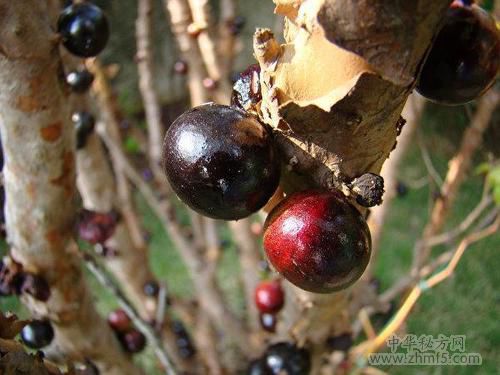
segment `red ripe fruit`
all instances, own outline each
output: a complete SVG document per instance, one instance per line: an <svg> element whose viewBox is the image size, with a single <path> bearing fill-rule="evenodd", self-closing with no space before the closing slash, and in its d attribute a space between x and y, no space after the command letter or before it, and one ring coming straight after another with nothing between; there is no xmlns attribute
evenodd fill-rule
<svg viewBox="0 0 500 375"><path fill-rule="evenodd" d="M279 281L277 280L271 280L269 281L263 281L256 287L254 297L256 305L259 311L264 314L275 314L281 310L284 304L284 292Z"/></svg>
<svg viewBox="0 0 500 375"><path fill-rule="evenodd" d="M457 105L464 104L475 99L484 93L495 81L500 65L500 33L492 16L480 7L466 0L455 0L448 9L444 19L444 24L437 37L423 66L416 88L419 93L428 99L442 104Z"/></svg>
<svg viewBox="0 0 500 375"><path fill-rule="evenodd" d="M340 191L329 192L305 191L293 195L283 201L274 208L265 221L264 246L269 261L288 281L305 290L317 293L328 293L344 289L354 283L363 273L369 261L371 250L371 237L366 221L357 209L349 203Z"/></svg>
<svg viewBox="0 0 500 375"><path fill-rule="evenodd" d="M107 319L108 323L112 329L118 332L123 332L128 331L131 326L132 323L129 317L124 310L120 309L113 310L115 311L110 312Z"/></svg>

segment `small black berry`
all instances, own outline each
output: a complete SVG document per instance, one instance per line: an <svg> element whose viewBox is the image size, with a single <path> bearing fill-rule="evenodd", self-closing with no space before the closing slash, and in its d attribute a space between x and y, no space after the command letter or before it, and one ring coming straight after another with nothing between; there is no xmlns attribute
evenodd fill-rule
<svg viewBox="0 0 500 375"><path fill-rule="evenodd" d="M66 77L66 81L70 87L73 92L78 93L85 93L91 86L94 80L94 76L91 72L86 69L80 70L75 70L68 73Z"/></svg>
<svg viewBox="0 0 500 375"><path fill-rule="evenodd" d="M290 343L284 342L280 342L269 347L264 355L264 360L267 367L271 369L271 373L276 375L280 374L295 375L305 375L309 374L311 367L311 361L309 352L306 349L300 348Z"/></svg>
<svg viewBox="0 0 500 375"><path fill-rule="evenodd" d="M63 44L72 54L82 57L93 57L100 53L106 45L109 38L109 27L107 18L100 8L90 3L80 3L71 5L64 9L61 13L58 20L58 31L61 35Z"/></svg>
<svg viewBox="0 0 500 375"><path fill-rule="evenodd" d="M23 328L20 335L22 340L24 344L30 348L35 349L40 349L50 344L54 337L54 332L52 327L49 321L45 320L33 320L27 325Z"/></svg>
<svg viewBox="0 0 500 375"><path fill-rule="evenodd" d="M250 363L246 373L248 375L271 375L275 374L272 371L261 358L254 360Z"/></svg>
<svg viewBox="0 0 500 375"><path fill-rule="evenodd" d="M146 283L143 288L144 294L148 296L153 297L157 296L157 295L159 291L159 286L157 282L153 280Z"/></svg>
<svg viewBox="0 0 500 375"><path fill-rule="evenodd" d="M95 124L95 119L90 113L86 112L77 112L72 115L72 120L76 130L77 149L81 149L85 146L87 138L93 131Z"/></svg>
<svg viewBox="0 0 500 375"><path fill-rule="evenodd" d="M264 330L271 333L277 332L276 331L277 318L275 314L267 313L263 313L259 314L259 321L262 328Z"/></svg>

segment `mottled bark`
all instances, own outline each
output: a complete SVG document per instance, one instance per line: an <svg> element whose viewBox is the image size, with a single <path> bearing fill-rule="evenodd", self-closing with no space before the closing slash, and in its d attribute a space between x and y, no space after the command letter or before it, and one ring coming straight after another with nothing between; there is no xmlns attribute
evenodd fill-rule
<svg viewBox="0 0 500 375"><path fill-rule="evenodd" d="M346 195L352 194L346 186L353 179L367 172L377 173L395 145L398 131L401 124L400 115L407 98L413 87L419 68L437 30L443 13L451 0L421 0L413 2L390 1L275 0L277 13L285 16L285 44L279 45L269 30L257 30L254 40L254 51L262 69L261 82L263 97L259 112L261 119L272 127L287 167L283 177L283 187L289 191L299 190L309 186L321 186L327 188L341 188ZM316 295L291 288L295 295L295 302L287 303L284 313L288 329L281 334L293 337L301 343L309 342L320 344L333 331L346 328L347 307L349 291L328 295Z"/></svg>
<svg viewBox="0 0 500 375"><path fill-rule="evenodd" d="M75 243L70 239L75 211L75 147L74 131L70 121L58 49L58 37L51 31L46 7L43 2L32 0L17 2L2 0L0 6L0 127L6 164L4 168L5 186L7 201L5 207L8 239L13 258L22 264L25 269L43 276L51 286L51 298L45 303L27 297L23 300L34 315L51 318L55 329L56 339L52 349L63 352L68 359L82 361L86 358L92 359L99 367L103 374L135 374L139 372L122 352L118 343L105 321L97 314L83 278Z"/></svg>
<svg viewBox="0 0 500 375"><path fill-rule="evenodd" d="M105 259L106 266L120 284L128 297L144 319L150 321L154 319L156 310L156 297L149 297L144 294L143 290L145 283L156 280L150 271L146 248L136 248L126 224L125 220L119 220L113 235L104 245L115 251ZM91 135L87 140L86 146L77 152L77 183L83 202L84 208L97 212L106 213L114 209L120 212L118 203L116 199L116 186L110 166L101 143L96 135Z"/></svg>

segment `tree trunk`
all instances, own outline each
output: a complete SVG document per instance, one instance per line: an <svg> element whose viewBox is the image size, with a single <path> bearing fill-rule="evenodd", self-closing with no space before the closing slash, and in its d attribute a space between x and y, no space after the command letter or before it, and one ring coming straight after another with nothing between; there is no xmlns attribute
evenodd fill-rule
<svg viewBox="0 0 500 375"><path fill-rule="evenodd" d="M58 37L51 31L45 5L41 1L27 0L23 2L2 0L0 4L0 21L2 25L0 32L0 128L6 163L4 168L5 186L7 201L5 206L8 240L14 259L23 264L24 268L45 278L51 287L51 297L47 303L24 297L25 303L34 315L50 318L54 325L56 336L56 345L70 360L83 361L88 358L95 362L103 374L135 374L139 372L121 350L106 322L99 317L92 303L92 299L84 281L75 244L70 237L75 211L75 148L74 131L70 122L61 73L61 64L58 54Z"/></svg>

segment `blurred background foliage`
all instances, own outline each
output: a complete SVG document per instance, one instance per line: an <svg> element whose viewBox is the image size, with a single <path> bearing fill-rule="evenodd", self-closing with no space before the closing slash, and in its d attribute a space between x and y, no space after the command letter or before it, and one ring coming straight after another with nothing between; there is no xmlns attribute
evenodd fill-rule
<svg viewBox="0 0 500 375"><path fill-rule="evenodd" d="M453 277L424 295L417 304L407 322L408 332L418 335L466 335L466 352L479 352L484 360L481 367L394 367L382 369L392 374L496 374L500 373L500 283L499 260L500 238L498 234L469 248ZM393 203L384 231L381 249L376 269L376 276L384 290L400 277L408 273L412 257L413 245L420 235L428 217L430 207L437 191L434 185L428 181L418 142L413 143L399 172L401 194ZM119 70L113 80L120 106L127 118L127 126L145 126L138 87L135 60L135 32L136 0L94 0L110 17L112 28L111 41L101 57L106 64L114 64ZM455 107L445 107L429 104L426 108L418 135L429 151L434 165L441 176L445 175L449 159L456 151L474 105ZM155 1L155 84L162 100L166 124L186 108L188 95L183 76L174 74L173 65L177 58L177 53L161 1ZM136 203L143 220L144 232L150 239L150 257L151 267L160 280L165 281L173 294L188 297L192 294L192 284L181 260L159 222L141 197L137 194ZM235 65L235 73L254 63L252 55L252 34L256 27L279 28L279 21L273 15L273 5L271 0L238 1L240 14L247 20L240 38L240 48ZM239 278L238 250L232 241L226 226L221 225L223 256L218 276L232 309L242 315L244 306L242 288ZM472 173L462 188L448 223L448 228L458 224L481 198L483 176ZM498 110L486 135L483 149L475 157L474 166L488 159L488 155L500 156L500 117ZM117 306L115 299L89 275L89 279L100 311L105 314ZM27 317L27 312L16 298L0 298L1 311L14 311L21 317ZM135 357L151 375L160 373L150 349ZM123 141L128 153L140 155L140 142L131 136ZM219 1L212 1L215 18ZM490 9L492 1L486 0L483 5ZM2 242L2 253L7 252L7 245ZM436 248L436 255L448 247Z"/></svg>

